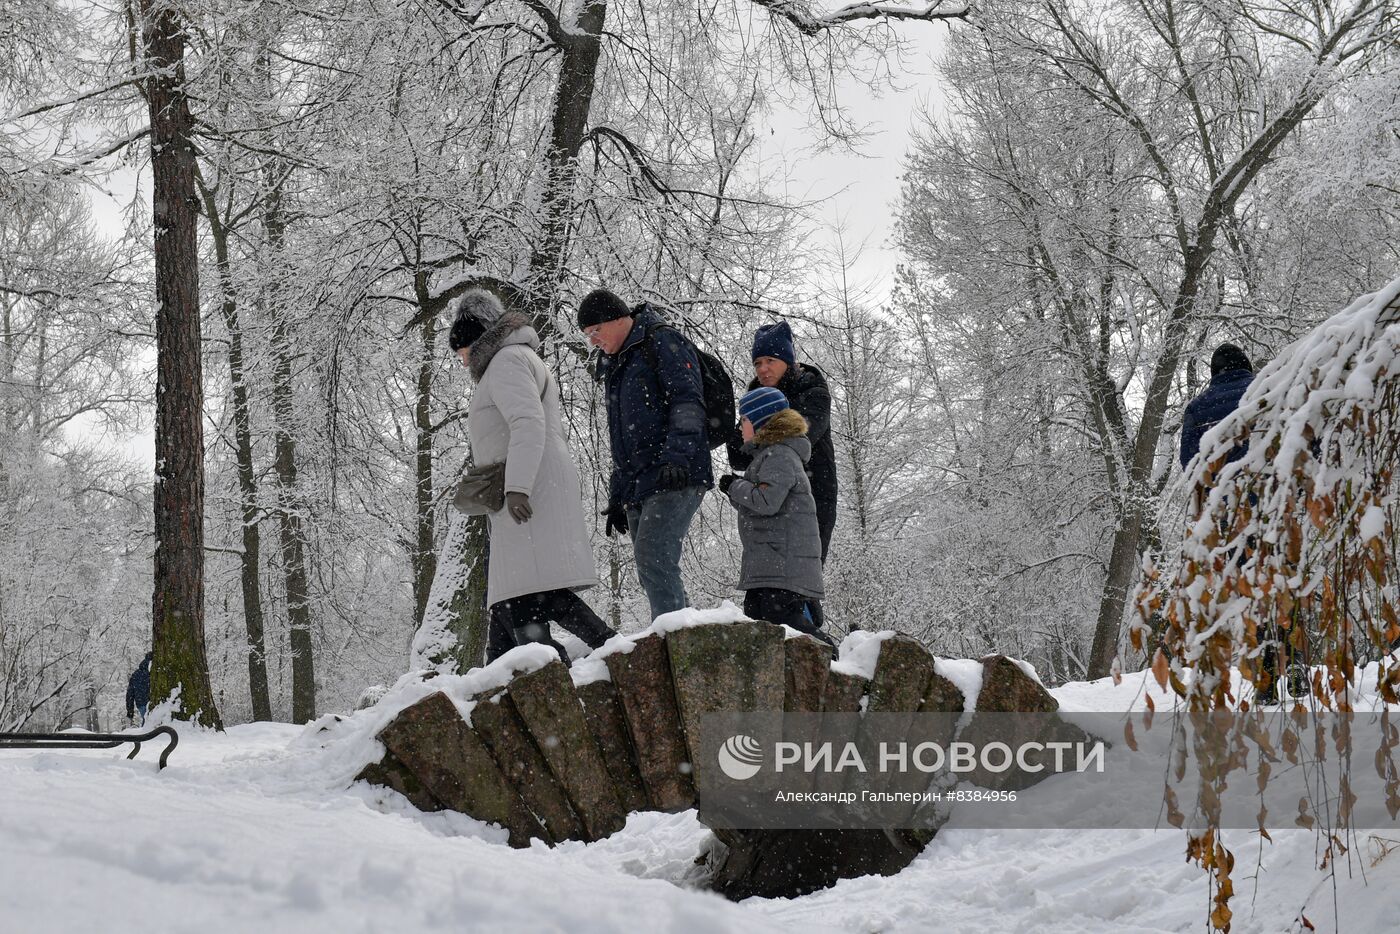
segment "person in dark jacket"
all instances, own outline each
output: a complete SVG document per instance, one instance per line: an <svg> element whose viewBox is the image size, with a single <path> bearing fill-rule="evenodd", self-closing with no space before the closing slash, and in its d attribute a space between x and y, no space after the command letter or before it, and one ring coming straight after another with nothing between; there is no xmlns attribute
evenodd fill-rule
<svg viewBox="0 0 1400 934"><path fill-rule="evenodd" d="M149 707L150 691L150 669L153 659L153 653L148 652L129 678L126 694L126 714L129 722L135 720L135 715L139 712L141 725L144 725Z"/></svg>
<svg viewBox="0 0 1400 934"><path fill-rule="evenodd" d="M812 450L804 417L793 409L779 389L762 386L747 393L739 402L741 432L750 461L742 478L729 473L720 479L720 487L738 511L738 523L743 552L739 589L745 591L744 611L747 616L785 625L832 643L805 611L810 607L818 621L824 591L817 510L806 468Z"/></svg>
<svg viewBox="0 0 1400 934"><path fill-rule="evenodd" d="M1205 390L1187 405L1183 419L1180 443L1180 463L1184 469L1198 453L1203 435L1233 412L1254 378L1253 366L1242 349L1231 343L1223 343L1214 351L1211 361L1211 379ZM1239 460L1247 451L1247 445L1240 445L1230 452L1227 462Z"/></svg>
<svg viewBox="0 0 1400 934"><path fill-rule="evenodd" d="M639 580L647 594L652 618L690 605L679 568L683 542L706 490L713 486L700 362L694 346L673 328L667 327L654 309L644 303L634 309L609 290L599 288L581 301L576 320L592 345L603 351L597 374L605 388L612 466L605 530L609 537L618 532L631 535Z"/></svg>
<svg viewBox="0 0 1400 934"><path fill-rule="evenodd" d="M772 387L781 391L792 406L807 422L807 437L812 446L812 453L807 468L817 509L821 541L821 558L825 564L837 515L838 486L835 454L831 431L831 399L826 378L816 367L795 362L795 348L790 328L786 321L760 327L755 334L752 354L756 376L748 388ZM728 461L732 470L745 470L752 457L744 452L743 443L737 431L727 444Z"/></svg>
<svg viewBox="0 0 1400 934"><path fill-rule="evenodd" d="M1183 419L1180 447L1180 463L1184 469L1199 455L1202 436L1237 409L1241 400L1254 378L1253 366L1244 351L1233 343L1222 343L1214 352L1211 359L1211 379L1205 390L1187 405ZM1281 646L1287 660L1289 691L1294 697L1308 694L1307 672L1302 660L1296 656L1282 631L1276 630L1265 641L1262 657L1262 667L1268 678L1268 683L1256 698L1257 705L1276 704L1279 699L1278 658ZM1248 443L1237 445L1229 452L1226 463L1234 462L1244 457L1248 450ZM1251 544L1244 547L1246 552L1253 549Z"/></svg>

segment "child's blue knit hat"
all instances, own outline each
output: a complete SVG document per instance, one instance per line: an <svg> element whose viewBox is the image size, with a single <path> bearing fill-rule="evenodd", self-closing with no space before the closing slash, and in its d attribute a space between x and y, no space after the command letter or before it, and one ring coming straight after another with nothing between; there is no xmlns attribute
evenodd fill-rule
<svg viewBox="0 0 1400 934"><path fill-rule="evenodd" d="M738 408L740 416L748 419L756 430L777 413L790 407L787 397L778 389L771 387L760 387L747 393L740 399Z"/></svg>

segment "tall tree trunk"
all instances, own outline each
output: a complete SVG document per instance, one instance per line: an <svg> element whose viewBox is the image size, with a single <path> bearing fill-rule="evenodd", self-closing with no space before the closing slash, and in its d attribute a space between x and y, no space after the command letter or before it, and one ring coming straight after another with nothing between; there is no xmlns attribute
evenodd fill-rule
<svg viewBox="0 0 1400 934"><path fill-rule="evenodd" d="M421 627L437 567L434 518L433 427L431 417L431 396L436 365L436 320L429 311L428 271L421 269L414 276L415 293L422 313L420 326L421 352L417 376L414 416L415 424L415 537L411 562L415 611L415 628Z"/></svg>
<svg viewBox="0 0 1400 934"><path fill-rule="evenodd" d="M1108 572L1103 588L1088 665L1087 677L1092 680L1107 677L1112 671L1128 596L1140 564L1139 544L1143 523L1156 498L1151 488L1151 478L1172 384L1180 364L1183 348L1187 345L1188 327L1193 315L1201 276L1213 248L1214 229L1208 229L1208 235L1186 256L1183 276L1164 335L1163 350L1155 365L1147 388L1143 413L1132 448L1126 492L1113 538Z"/></svg>
<svg viewBox="0 0 1400 934"><path fill-rule="evenodd" d="M594 93L608 0L582 0L574 25L567 29L543 3L530 4L545 22L549 35L562 51L560 73L551 111L550 134L545 154L546 166L540 204L542 232L533 249L526 277L526 299L537 329L543 337L554 330L551 317L563 279L574 216L573 194L577 175L577 157L584 141Z"/></svg>
<svg viewBox="0 0 1400 934"><path fill-rule="evenodd" d="M316 693L313 640L307 568L303 506L297 485L296 444L293 429L293 362L291 353L289 312L280 296L280 278L284 273L282 262L285 221L281 205L281 177L273 177L274 170L269 170L268 191L265 197L263 219L274 272L270 282L268 308L272 318L271 345L273 360L272 405L275 423L274 467L278 482L278 522L280 551L284 573L292 664L292 721L300 725L316 717Z"/></svg>
<svg viewBox="0 0 1400 934"><path fill-rule="evenodd" d="M419 631L415 637L410 664L412 668L447 667L460 673L481 665L484 656L488 621L486 597L486 571L488 552L487 519L482 516L467 517L455 513L451 518Z"/></svg>
<svg viewBox="0 0 1400 934"><path fill-rule="evenodd" d="M240 580L248 644L247 655L250 696L254 721L272 721L267 668L260 577L260 531L258 521L257 484L254 464L249 394L244 368L242 330L232 278L228 246L228 230L222 222L213 193L200 186L214 247L221 294L221 311L229 336L228 361L232 391L236 462L240 499L242 550L240 557Z"/></svg>
<svg viewBox="0 0 1400 934"><path fill-rule="evenodd" d="M195 170L191 115L185 91L183 27L173 6L153 0L140 0L143 45L152 74L145 83L151 121L157 360L155 439L153 646L152 702L163 702L179 689L181 710L204 725L222 729L210 683L204 637L204 585L202 383Z"/></svg>

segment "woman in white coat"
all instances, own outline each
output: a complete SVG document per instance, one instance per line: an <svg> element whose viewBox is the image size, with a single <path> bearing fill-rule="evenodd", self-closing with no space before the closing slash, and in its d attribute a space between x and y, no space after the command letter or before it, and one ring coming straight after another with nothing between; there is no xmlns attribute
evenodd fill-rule
<svg viewBox="0 0 1400 934"><path fill-rule="evenodd" d="M537 353L541 339L524 315L505 312L499 300L489 292L474 288L459 299L449 342L477 383L468 407L467 425L474 465L505 463L505 507L490 515L488 663L513 646L529 641L553 644L567 663L567 655L549 636L549 623L558 623L594 649L615 634L576 593L598 583L590 540L584 524L579 474L565 442L558 386Z"/></svg>

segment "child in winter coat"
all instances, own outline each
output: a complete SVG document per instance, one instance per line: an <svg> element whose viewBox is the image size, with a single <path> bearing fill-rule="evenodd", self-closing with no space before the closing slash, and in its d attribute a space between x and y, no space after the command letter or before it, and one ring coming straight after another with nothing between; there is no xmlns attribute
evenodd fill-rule
<svg viewBox="0 0 1400 934"><path fill-rule="evenodd" d="M820 600L824 597L820 537L815 500L804 466L812 452L805 419L790 407L786 396L777 388L761 387L744 394L739 403L745 453L753 457L743 476L725 475L718 485L738 511L738 523L743 552L739 589L745 591L744 611L749 617L786 625L832 643L805 611L809 605L820 620Z"/></svg>

